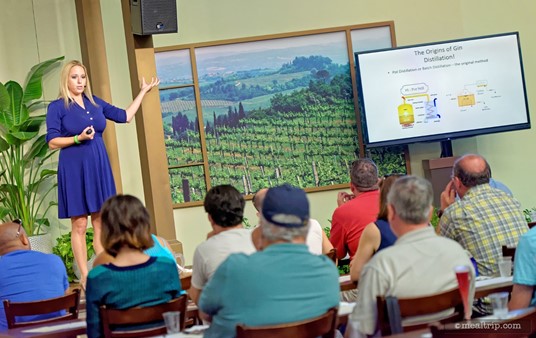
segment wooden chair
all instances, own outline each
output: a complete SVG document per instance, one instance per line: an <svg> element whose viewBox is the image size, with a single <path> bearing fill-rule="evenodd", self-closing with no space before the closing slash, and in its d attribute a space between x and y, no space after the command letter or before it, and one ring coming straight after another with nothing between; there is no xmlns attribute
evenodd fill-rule
<svg viewBox="0 0 536 338"><path fill-rule="evenodd" d="M202 325L203 323L202 319L200 317L198 306L192 301L189 299L187 303L186 315L185 320L185 328L190 327L194 325Z"/></svg>
<svg viewBox="0 0 536 338"><path fill-rule="evenodd" d="M512 261L514 261L515 254L516 248L517 247L509 247L505 245L503 245L502 248L502 256L505 257L512 257Z"/></svg>
<svg viewBox="0 0 536 338"><path fill-rule="evenodd" d="M280 338L313 338L317 337L330 338L335 338L335 333L337 317L337 308L331 308L324 314L318 317L308 320L277 325L254 327L249 327L242 324L237 325L237 338L271 338L275 337Z"/></svg>
<svg viewBox="0 0 536 338"><path fill-rule="evenodd" d="M9 329L21 327L74 319L78 318L79 311L78 307L80 302L80 289L73 289L72 293L62 296L38 301L24 302L12 302L8 300L3 300L5 315L7 320L7 324ZM15 322L15 316L27 316L51 313L60 311L63 310L67 310L67 314L51 318L24 322Z"/></svg>
<svg viewBox="0 0 536 338"><path fill-rule="evenodd" d="M163 319L162 313L170 311L180 311L180 327L183 331L185 319L187 299L187 295L183 295L166 303L148 307L138 307L127 309L109 309L104 305L100 307L100 316L102 324L104 337L145 337L164 334L167 332ZM159 325L148 328L132 330L117 328L118 327L133 326L153 323L158 323Z"/></svg>
<svg viewBox="0 0 536 338"><path fill-rule="evenodd" d="M488 321L488 325L482 325L487 321L480 320L472 320L468 322L464 322L453 324L449 324L443 325L435 323L430 326L430 330L433 338L472 338L476 337L497 338L502 338L506 337L513 338L517 338L536 337L536 309L529 308L524 310L522 314L513 318L501 321L499 320Z"/></svg>
<svg viewBox="0 0 536 338"><path fill-rule="evenodd" d="M190 275L183 277L180 278L181 288L183 290L188 290L191 286L191 280L192 276L190 273Z"/></svg>
<svg viewBox="0 0 536 338"><path fill-rule="evenodd" d="M337 253L335 248L334 248L329 251L329 252L325 254L329 259L333 261L336 266L337 264Z"/></svg>
<svg viewBox="0 0 536 338"><path fill-rule="evenodd" d="M378 323L382 336L402 333L405 331L411 331L426 328L430 323L410 324L403 326L402 321L403 318L434 314L450 309L454 308L454 313L440 320L441 323L449 323L463 320L464 316L463 303L458 287L454 289L446 292L428 296L413 298L398 299L395 297L389 297L377 296ZM437 320L432 321L437 323Z"/></svg>

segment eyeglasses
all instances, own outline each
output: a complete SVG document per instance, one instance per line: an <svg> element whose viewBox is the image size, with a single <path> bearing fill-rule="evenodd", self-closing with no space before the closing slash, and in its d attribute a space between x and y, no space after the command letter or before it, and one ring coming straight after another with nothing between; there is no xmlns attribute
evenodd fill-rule
<svg viewBox="0 0 536 338"><path fill-rule="evenodd" d="M22 224L22 220L20 219L16 219L11 222L18 224L19 225L18 228L16 235L16 237L17 239L20 235Z"/></svg>

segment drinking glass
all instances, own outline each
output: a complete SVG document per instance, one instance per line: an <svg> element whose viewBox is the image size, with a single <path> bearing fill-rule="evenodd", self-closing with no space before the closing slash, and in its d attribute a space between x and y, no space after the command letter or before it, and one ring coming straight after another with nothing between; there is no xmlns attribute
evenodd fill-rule
<svg viewBox="0 0 536 338"><path fill-rule="evenodd" d="M166 328L168 334L177 333L181 332L180 331L180 316L181 312L179 311L169 311L171 312L167 312L163 313L163 317L165 322Z"/></svg>
<svg viewBox="0 0 536 338"><path fill-rule="evenodd" d="M512 273L512 257L508 256L503 256L505 257L499 257L498 264L501 278L502 277L510 277Z"/></svg>
<svg viewBox="0 0 536 338"><path fill-rule="evenodd" d="M461 266L457 266L454 268L456 275L460 292L461 297L463 302L464 310L464 320L470 320L472 311L471 309L471 305L469 301L469 292L471 279L470 274L470 267L463 265Z"/></svg>
<svg viewBox="0 0 536 338"><path fill-rule="evenodd" d="M498 293L493 293L489 295L493 309L493 315L499 319L506 319L508 315L508 301L509 293L507 292L500 292Z"/></svg>

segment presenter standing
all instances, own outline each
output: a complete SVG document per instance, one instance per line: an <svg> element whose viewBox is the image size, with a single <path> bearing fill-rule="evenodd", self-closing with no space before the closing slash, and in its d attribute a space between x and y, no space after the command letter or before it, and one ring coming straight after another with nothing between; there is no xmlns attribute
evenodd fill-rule
<svg viewBox="0 0 536 338"><path fill-rule="evenodd" d="M97 254L102 253L100 209L103 203L110 197L116 194L114 179L102 135L105 129L107 119L120 123L130 122L139 108L146 93L159 84L159 79L153 78L149 84L142 78L140 92L126 110L118 108L92 95L91 89L86 67L78 61L74 60L66 64L61 73L59 98L49 104L46 118L47 132L46 139L50 149L60 149L57 179L58 179L58 218L70 218L72 226L71 243L74 257L81 274L80 282L84 288L88 272L87 259L86 231L89 214L94 231L93 246Z"/></svg>

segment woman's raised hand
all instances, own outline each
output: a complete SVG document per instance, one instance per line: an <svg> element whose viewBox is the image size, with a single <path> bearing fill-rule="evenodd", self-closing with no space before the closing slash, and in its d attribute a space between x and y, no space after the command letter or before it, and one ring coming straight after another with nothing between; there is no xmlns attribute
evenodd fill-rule
<svg viewBox="0 0 536 338"><path fill-rule="evenodd" d="M146 82L144 77L142 77L141 90L145 92L147 92L151 90L154 87L159 85L160 81L157 77L153 77L151 78L151 82L149 83Z"/></svg>

